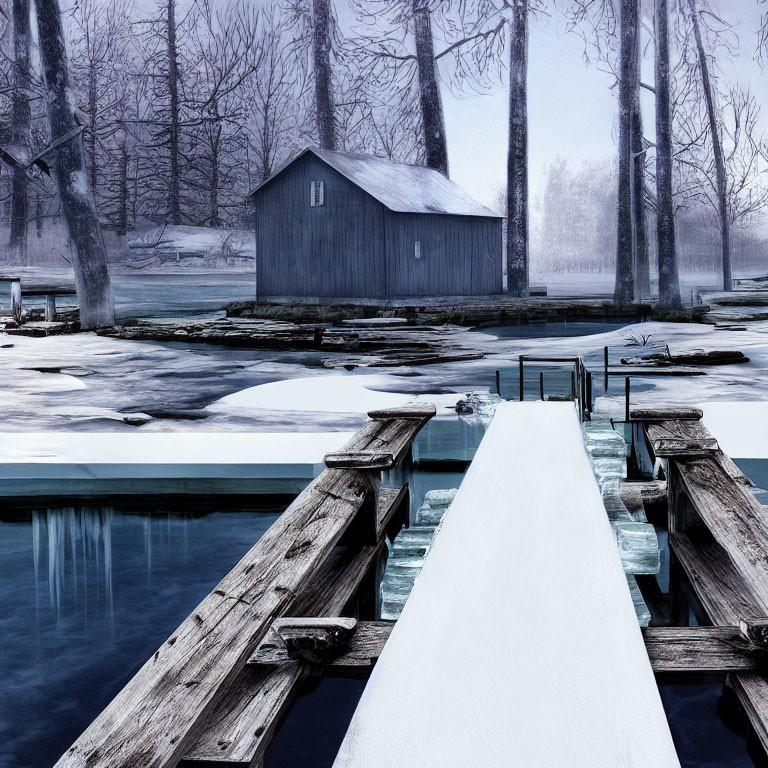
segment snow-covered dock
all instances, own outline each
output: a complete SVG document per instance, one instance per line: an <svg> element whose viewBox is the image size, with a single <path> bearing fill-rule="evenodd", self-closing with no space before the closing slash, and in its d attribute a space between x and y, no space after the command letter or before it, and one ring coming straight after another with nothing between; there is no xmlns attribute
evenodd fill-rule
<svg viewBox="0 0 768 768"><path fill-rule="evenodd" d="M207 432L168 433L82 432L40 432L36 433L0 433L0 498L80 496L96 495L210 493L295 495L324 468L323 458L326 453L337 450L352 436L351 432L285 433Z"/></svg>
<svg viewBox="0 0 768 768"><path fill-rule="evenodd" d="M613 536L585 449L575 409L571 403L502 403L443 522L410 597L374 669L334 766L527 766L567 765L661 767L679 765Z"/></svg>

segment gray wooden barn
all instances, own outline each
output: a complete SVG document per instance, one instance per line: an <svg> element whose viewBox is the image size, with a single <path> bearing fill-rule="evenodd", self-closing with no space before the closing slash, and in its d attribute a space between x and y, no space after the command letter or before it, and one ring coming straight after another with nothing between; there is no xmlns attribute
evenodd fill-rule
<svg viewBox="0 0 768 768"><path fill-rule="evenodd" d="M301 297L374 300L416 296L501 294L502 290L502 218L468 196L461 188L436 171L424 167L397 163L375 156L307 148L252 192L256 233L257 289L258 298Z"/></svg>

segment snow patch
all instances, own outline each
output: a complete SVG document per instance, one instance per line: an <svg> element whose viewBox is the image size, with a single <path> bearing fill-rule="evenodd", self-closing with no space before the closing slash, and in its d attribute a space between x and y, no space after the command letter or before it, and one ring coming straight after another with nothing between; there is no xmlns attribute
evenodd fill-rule
<svg viewBox="0 0 768 768"><path fill-rule="evenodd" d="M764 401L751 402L747 401L733 402L709 402L699 405L703 411L703 422L716 439L724 453L733 458L768 458L768 402Z"/></svg>

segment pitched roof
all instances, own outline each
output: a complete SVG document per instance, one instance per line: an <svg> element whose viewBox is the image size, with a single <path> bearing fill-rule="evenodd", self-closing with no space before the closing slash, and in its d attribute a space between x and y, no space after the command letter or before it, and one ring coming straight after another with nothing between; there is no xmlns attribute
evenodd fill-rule
<svg viewBox="0 0 768 768"><path fill-rule="evenodd" d="M310 152L392 211L407 213L430 213L500 218L500 216L471 198L463 189L437 171L426 167L393 162L385 158L371 155L328 150L310 147L299 153L251 193L252 196L279 175L299 158Z"/></svg>

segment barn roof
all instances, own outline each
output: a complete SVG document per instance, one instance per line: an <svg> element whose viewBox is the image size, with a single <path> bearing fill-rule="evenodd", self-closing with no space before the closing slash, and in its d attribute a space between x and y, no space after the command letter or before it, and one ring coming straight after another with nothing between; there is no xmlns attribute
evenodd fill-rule
<svg viewBox="0 0 768 768"><path fill-rule="evenodd" d="M311 153L394 212L409 213L430 213L497 218L501 217L472 198L460 187L437 171L426 167L394 162L378 156L320 149L310 147L299 153L251 193L255 194L306 153Z"/></svg>

